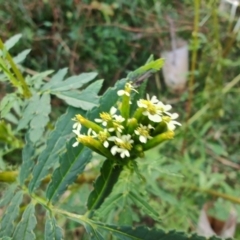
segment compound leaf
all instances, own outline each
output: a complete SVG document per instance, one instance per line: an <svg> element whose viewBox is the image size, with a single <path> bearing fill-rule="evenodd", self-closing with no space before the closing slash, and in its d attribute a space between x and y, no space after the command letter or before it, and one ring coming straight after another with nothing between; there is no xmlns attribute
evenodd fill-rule
<svg viewBox="0 0 240 240"><path fill-rule="evenodd" d="M55 219L54 217L50 217L49 212L47 215L47 220L45 224L45 227L44 240L61 240L63 239L62 230L57 224Z"/></svg>
<svg viewBox="0 0 240 240"><path fill-rule="evenodd" d="M35 211L35 207L33 204L29 204L25 210L22 217L21 221L19 222L13 235L13 240L20 240L18 239L27 240L33 240L35 239L35 235L33 231L34 227L35 228L37 221L36 222Z"/></svg>
<svg viewBox="0 0 240 240"><path fill-rule="evenodd" d="M11 93L4 96L5 97L1 100L0 107L0 114L3 119L7 114L8 114L10 110L14 105L17 100L18 99L16 94L15 93Z"/></svg>
<svg viewBox="0 0 240 240"><path fill-rule="evenodd" d="M144 196L141 195L137 193L135 193L132 191L130 191L129 194L129 196L136 205L138 206L146 213L154 219L158 221L160 220L159 217L160 217L158 213L153 209L144 197Z"/></svg>
<svg viewBox="0 0 240 240"><path fill-rule="evenodd" d="M63 68L59 70L57 70L59 71L54 74L49 82L45 84L44 85L42 88L43 91L49 89L50 89L51 86L59 82L63 81L63 80L67 73L68 69L69 68Z"/></svg>
<svg viewBox="0 0 240 240"><path fill-rule="evenodd" d="M70 184L72 184L80 173L82 173L87 163L91 160L92 156L91 154L91 150L85 147L81 144L78 145L78 147L72 147L73 140L67 143L67 150L60 158L60 164L59 166L53 173L51 181L47 189L46 195L49 200L50 201L55 202L67 188Z"/></svg>
<svg viewBox="0 0 240 240"><path fill-rule="evenodd" d="M102 231L107 232L111 235L115 236L117 239L122 240L158 240L162 239L167 240L222 240L219 238L214 236L209 238L202 237L195 234L190 235L182 232L178 232L174 230L167 232L163 230L154 228L155 229L151 229L144 226L133 227L129 226L119 226L104 224L90 220L86 221L88 223L79 221L79 222L85 226L86 230L89 234L91 237L91 239L106 239L101 236Z"/></svg>
<svg viewBox="0 0 240 240"><path fill-rule="evenodd" d="M99 90L101 89L103 80L99 80L93 83L81 92L76 90L60 92L61 93L56 93L56 96L59 98L63 99L69 105L74 107L81 108L85 110L89 110L98 105L99 98L97 94L98 94Z"/></svg>
<svg viewBox="0 0 240 240"><path fill-rule="evenodd" d="M19 205L21 204L23 195L21 191L18 191L14 196L7 207L2 218L2 220L0 226L0 237L6 236L11 237L14 230L14 221L18 215L19 211Z"/></svg>
<svg viewBox="0 0 240 240"><path fill-rule="evenodd" d="M55 165L59 158L58 156L65 150L66 145L66 141L70 138L71 138L72 132L72 128L73 122L70 120L78 113L82 114L81 113L81 111L75 108L69 107L66 112L66 113L61 116L58 120L56 124L55 128L51 133L48 139L46 144L46 148L43 150L39 156L38 161L33 170L33 177L29 184L29 189L31 192L35 190L39 185L42 179L48 174L48 170Z"/></svg>
<svg viewBox="0 0 240 240"><path fill-rule="evenodd" d="M83 73L77 76L74 76L70 77L63 81L53 82L52 85L49 86L49 89L52 93L57 92L68 91L68 90L81 88L83 85L93 80L97 75L97 73L93 72L89 73ZM50 82L51 84L51 81Z"/></svg>
<svg viewBox="0 0 240 240"><path fill-rule="evenodd" d="M48 114L49 115L51 111L50 98L50 94L43 94L40 99L39 103L36 109L35 110L33 117L31 120L30 125L29 137L32 142L35 142L39 140L43 134L45 126L46 126L49 120Z"/></svg>
<svg viewBox="0 0 240 240"><path fill-rule="evenodd" d="M26 134L26 143L23 149L22 154L22 165L20 169L19 178L20 185L23 185L25 181L29 176L34 165L35 152L35 148L33 144L30 140L29 138L29 134Z"/></svg>
<svg viewBox="0 0 240 240"><path fill-rule="evenodd" d="M13 185L9 185L11 186L7 188L1 197L0 204L0 208L5 206L9 204L9 203L12 199L15 193L15 192L17 185L15 184L11 184Z"/></svg>
<svg viewBox="0 0 240 240"><path fill-rule="evenodd" d="M34 94L28 101L27 105L24 110L22 116L22 117L19 122L18 128L17 129L18 131L27 127L28 124L33 117L33 116L38 108L38 107L40 100L40 96L38 94Z"/></svg>

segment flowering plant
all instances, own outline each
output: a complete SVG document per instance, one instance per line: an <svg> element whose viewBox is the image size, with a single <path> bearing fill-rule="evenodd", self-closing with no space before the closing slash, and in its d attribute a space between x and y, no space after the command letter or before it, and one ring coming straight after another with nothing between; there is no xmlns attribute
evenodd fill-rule
<svg viewBox="0 0 240 240"><path fill-rule="evenodd" d="M118 90L117 93L119 100L117 103L117 108L113 105L108 112L102 112L99 114L99 118L95 118L93 122L78 114L73 118L73 131L76 135L76 141L73 145L73 147L77 147L79 143L81 143L86 146L109 159L119 161L119 159L133 159L144 156L144 151L154 147L164 141L173 138L176 125L181 125L180 123L174 120L178 117L178 113L170 113L169 111L172 107L168 104L166 105L159 101L156 96L151 97L151 99L147 93L147 99L139 99L137 102L137 108L134 110L132 115L130 115L131 99L132 96L138 93L131 82L126 82L124 89ZM82 125L88 129L87 135L81 133Z"/></svg>

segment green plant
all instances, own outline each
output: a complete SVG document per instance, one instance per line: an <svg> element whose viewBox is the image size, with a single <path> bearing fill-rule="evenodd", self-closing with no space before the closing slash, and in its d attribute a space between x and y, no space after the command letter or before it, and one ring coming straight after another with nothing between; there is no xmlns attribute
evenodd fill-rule
<svg viewBox="0 0 240 240"><path fill-rule="evenodd" d="M22 163L19 172L0 172L0 178L6 182L15 182L7 186L0 203L0 207L5 208L0 227L0 238L5 239L36 239L34 231L38 221L43 220L40 215L44 213L44 239L63 239L63 233L59 225L62 220L79 225L84 226L86 231L85 238L96 239L189 239L198 240L205 239L194 234L190 235L173 230L168 232L160 229L161 221L159 214L162 208L150 199L151 194L161 194L161 190L155 184L156 172L155 164L160 164L152 159L154 151L146 152L146 158L140 159L145 156L145 151L173 137L176 114L169 114L170 105L164 105L154 97L143 100L146 85L145 78L159 70L163 63L161 59L154 61L151 57L146 64L138 69L128 74L126 78L118 81L114 87L107 90L101 97L96 96L101 87L102 79L89 84L96 76L96 73L86 73L64 79L68 69L62 69L53 75L47 83L42 80L51 73L49 71L24 78L7 49L1 43L1 69L3 74L0 79L15 87L10 97L6 95L1 103L2 128L8 130L1 131L2 136L10 135L4 142L5 146L12 145L13 149L17 147L23 148L22 155ZM50 96L56 96L62 99L69 105L66 112L58 118L54 130L49 123L49 116L51 112ZM95 183L93 191L83 186L79 187L73 183L81 182L81 176L87 179L89 173L85 168L92 160L97 160L97 166L101 165L100 174ZM150 229L145 226L139 226L144 215L149 216L156 222L157 228ZM7 42L6 46L13 46L20 37L16 35ZM16 132L12 135L11 128L5 123L7 119L12 122ZM14 116L9 112L12 108L21 110L15 112L20 116ZM71 209L71 204L77 201L76 209ZM78 138L73 139L72 127ZM8 150L1 152L2 156L9 154ZM116 109L113 105L117 106L120 115L116 115ZM100 154L92 156L92 150ZM102 155L108 159L99 161ZM23 136L25 140L25 145L21 140ZM87 207L83 204L87 198ZM87 128L91 129L86 136ZM82 199L74 199L79 195ZM100 122L103 126L96 124ZM90 181L96 177L92 176ZM111 108L111 114L108 113Z"/></svg>

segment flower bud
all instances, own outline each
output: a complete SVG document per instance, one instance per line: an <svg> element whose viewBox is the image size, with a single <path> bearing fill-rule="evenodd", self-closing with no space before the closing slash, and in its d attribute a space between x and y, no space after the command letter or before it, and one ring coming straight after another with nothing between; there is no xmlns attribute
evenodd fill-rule
<svg viewBox="0 0 240 240"><path fill-rule="evenodd" d="M82 115L78 114L76 116L76 120L80 122L81 124L89 129L91 129L97 133L104 130L103 129L103 128L98 125L95 123L83 117Z"/></svg>
<svg viewBox="0 0 240 240"><path fill-rule="evenodd" d="M132 119L128 119L127 126L127 130L128 134L133 134L134 130L137 128L138 124L137 119L135 118L130 118Z"/></svg>
<svg viewBox="0 0 240 240"><path fill-rule="evenodd" d="M160 134L156 136L151 139L144 145L143 146L144 151L145 151L152 148L156 146L164 141L171 139L173 139L174 135L174 132L172 131L167 131L167 132Z"/></svg>

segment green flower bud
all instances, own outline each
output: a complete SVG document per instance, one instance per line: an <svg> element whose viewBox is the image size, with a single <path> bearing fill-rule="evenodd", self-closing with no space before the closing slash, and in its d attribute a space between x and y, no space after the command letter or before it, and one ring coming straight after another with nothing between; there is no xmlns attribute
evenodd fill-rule
<svg viewBox="0 0 240 240"><path fill-rule="evenodd" d="M102 130L104 129L95 123L83 117L82 115L78 114L76 116L76 120L81 123L81 124L89 129L91 129L95 131L97 133L101 132L99 131L104 131Z"/></svg>
<svg viewBox="0 0 240 240"><path fill-rule="evenodd" d="M168 140L173 139L174 135L174 132L172 131L167 131L167 132L160 134L156 136L149 140L148 141L144 146L143 144L143 147L144 151L145 151L152 148L156 146L164 141Z"/></svg>
<svg viewBox="0 0 240 240"><path fill-rule="evenodd" d="M138 124L137 119L135 118L130 118L132 119L128 119L127 126L127 130L128 134L131 134L129 135L133 134L134 130L137 128Z"/></svg>

